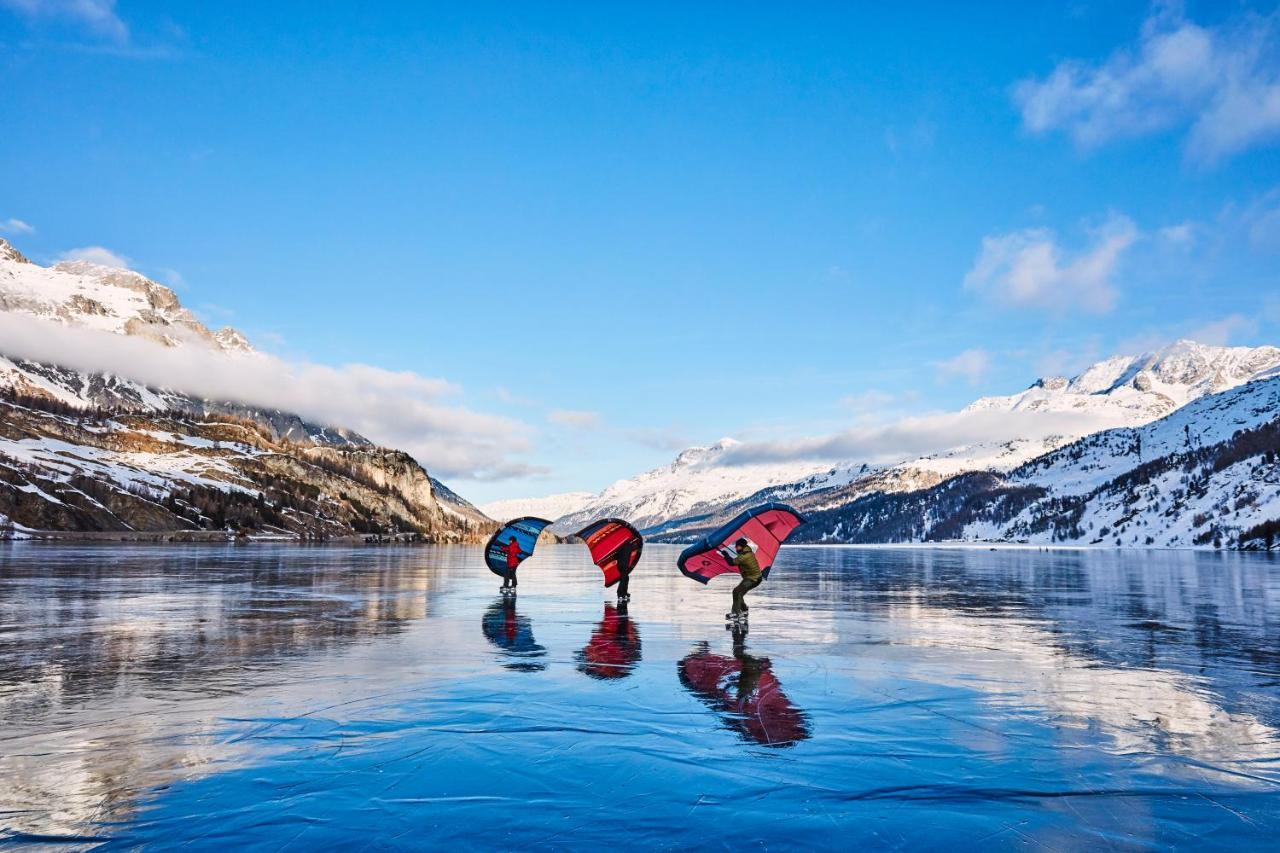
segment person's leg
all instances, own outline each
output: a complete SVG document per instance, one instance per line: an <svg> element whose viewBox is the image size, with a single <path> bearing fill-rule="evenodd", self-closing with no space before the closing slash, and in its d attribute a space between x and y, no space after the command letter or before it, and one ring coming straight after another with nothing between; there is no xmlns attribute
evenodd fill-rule
<svg viewBox="0 0 1280 853"><path fill-rule="evenodd" d="M761 579L749 580L744 579L740 586L743 587L741 601L742 599L742 604L741 609L744 613L750 610L745 601L745 594L757 587L761 583Z"/></svg>
<svg viewBox="0 0 1280 853"><path fill-rule="evenodd" d="M621 574L617 590L617 594L619 598L623 598L628 595L629 579L629 572L625 572Z"/></svg>
<svg viewBox="0 0 1280 853"><path fill-rule="evenodd" d="M506 588L514 588L516 584L515 577L515 568L511 567L508 567L504 579L503 586Z"/></svg>
<svg viewBox="0 0 1280 853"><path fill-rule="evenodd" d="M745 611L746 607L743 597L749 588L750 581L743 579L734 588L732 594L732 600L733 600L731 612L737 614Z"/></svg>

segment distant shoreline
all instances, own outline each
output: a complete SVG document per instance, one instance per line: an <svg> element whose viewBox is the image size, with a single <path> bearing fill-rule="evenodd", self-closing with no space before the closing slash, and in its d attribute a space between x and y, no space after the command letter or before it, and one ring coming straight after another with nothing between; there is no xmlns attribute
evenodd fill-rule
<svg viewBox="0 0 1280 853"><path fill-rule="evenodd" d="M0 538L0 542L135 543L174 544L212 543L241 544L330 544L480 544L476 543L432 543L414 538L357 534L319 538L306 538L289 535L257 534L242 536L225 531L183 530L151 531L56 531L23 529L15 532L13 536Z"/></svg>
<svg viewBox="0 0 1280 853"><path fill-rule="evenodd" d="M0 538L0 545L14 542L128 544L237 544L241 545L270 544L321 545L478 545L482 542L432 542L357 534L319 539L270 534L239 536L222 531L42 531L24 530L9 538ZM1263 550L1218 548L1193 546L1173 548L1148 546L1132 547L1095 544L1050 544L966 541L944 541L909 543L798 543L781 546L787 550L804 548L888 550L923 549L933 550L1038 551L1185 552L1272 553ZM652 543L680 548L689 543ZM574 544L562 542L549 544Z"/></svg>

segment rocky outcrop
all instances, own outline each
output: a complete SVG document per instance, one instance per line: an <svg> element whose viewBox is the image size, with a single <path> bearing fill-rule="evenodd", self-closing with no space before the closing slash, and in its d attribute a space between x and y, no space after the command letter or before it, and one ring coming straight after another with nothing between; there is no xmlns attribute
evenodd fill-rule
<svg viewBox="0 0 1280 853"><path fill-rule="evenodd" d="M0 402L0 514L16 527L35 530L125 532L220 530L245 534L275 534L321 539L354 535L411 537L434 542L479 542L496 526L476 510L462 511L438 499L430 475L405 453L369 445L321 446L288 441L257 422L221 414L159 414L122 410L83 410L42 397L27 398L9 391Z"/></svg>

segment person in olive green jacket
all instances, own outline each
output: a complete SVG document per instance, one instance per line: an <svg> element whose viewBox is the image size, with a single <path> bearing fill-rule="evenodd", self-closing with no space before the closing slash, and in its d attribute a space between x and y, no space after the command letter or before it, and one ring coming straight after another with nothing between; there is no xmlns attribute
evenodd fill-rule
<svg viewBox="0 0 1280 853"><path fill-rule="evenodd" d="M745 602L746 593L758 586L763 580L763 575L754 552L745 538L740 538L735 543L736 554L731 554L727 551L721 552L725 559L738 568L742 579L735 587L732 594L732 611L725 616L730 619L746 618L749 609Z"/></svg>

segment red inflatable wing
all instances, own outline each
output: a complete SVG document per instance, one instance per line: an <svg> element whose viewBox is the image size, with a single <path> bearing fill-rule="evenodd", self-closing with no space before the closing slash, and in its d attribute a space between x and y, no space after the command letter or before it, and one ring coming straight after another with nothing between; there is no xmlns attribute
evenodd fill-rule
<svg viewBox="0 0 1280 853"><path fill-rule="evenodd" d="M639 561L644 541L640 534L632 525L621 519L610 518L597 521L575 534L584 541L590 551L594 563L602 570L606 587L612 586L619 581L623 573L629 573Z"/></svg>
<svg viewBox="0 0 1280 853"><path fill-rule="evenodd" d="M804 517L790 507L779 503L769 503L747 510L722 527L702 538L683 551L678 559L678 567L686 576L705 584L713 577L730 572L738 572L737 567L725 560L719 550L725 549L731 552L737 539L746 538L753 543L757 561L767 577L782 544L794 530L806 522Z"/></svg>

